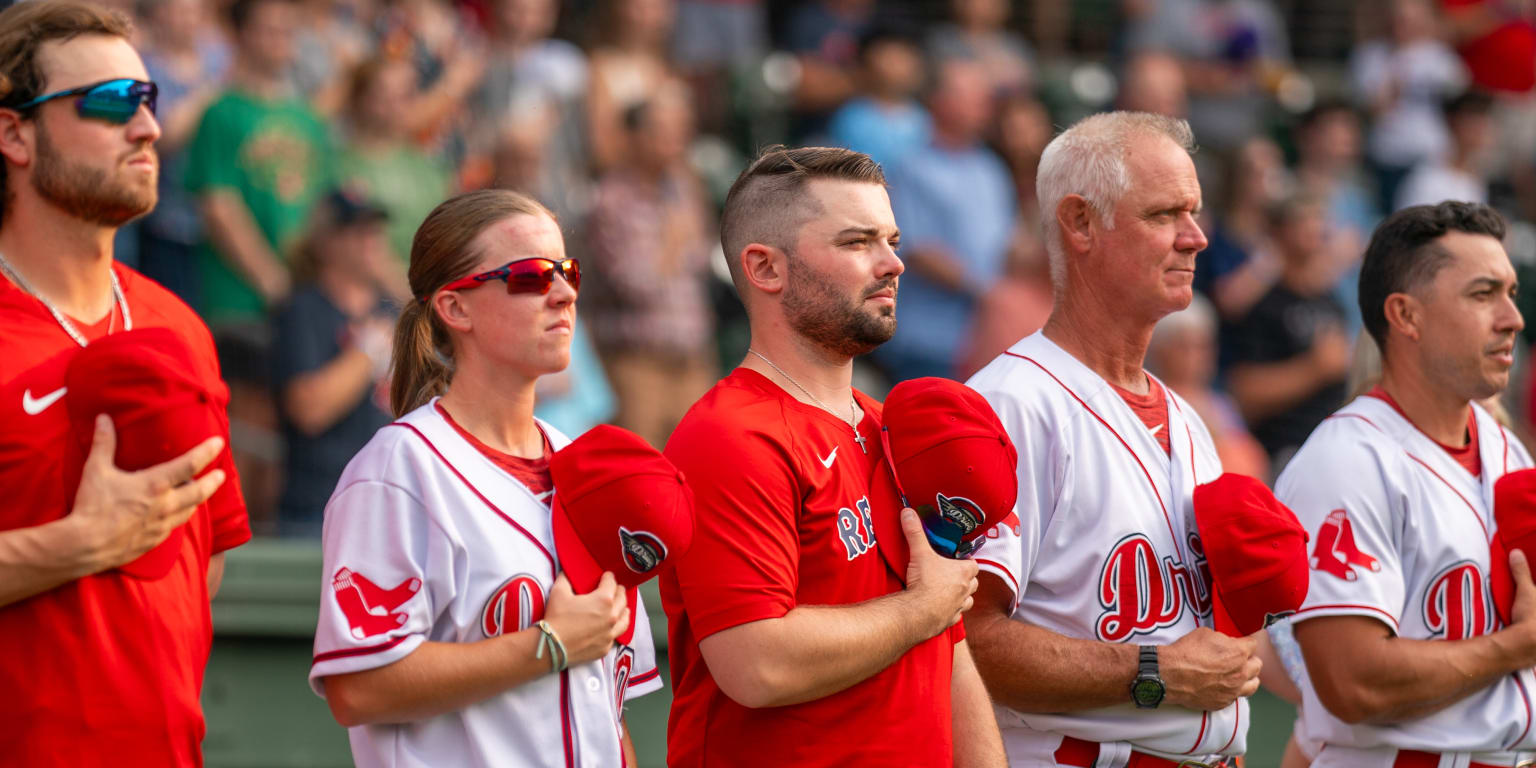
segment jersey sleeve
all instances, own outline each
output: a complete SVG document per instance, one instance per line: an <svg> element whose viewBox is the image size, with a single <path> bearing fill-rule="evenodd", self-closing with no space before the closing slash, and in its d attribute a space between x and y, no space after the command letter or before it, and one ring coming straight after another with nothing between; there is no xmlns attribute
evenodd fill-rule
<svg viewBox="0 0 1536 768"><path fill-rule="evenodd" d="M635 624L635 629L630 645L633 651L633 660L623 697L625 702L662 689L663 685L656 659L655 645L643 595L636 592L636 603L632 608Z"/></svg>
<svg viewBox="0 0 1536 768"><path fill-rule="evenodd" d="M1276 496L1292 509L1311 538L1309 557L1310 577L1308 594L1294 621L1333 615L1358 615L1376 618L1397 631L1407 589L1401 561L1402 530L1391 465L1368 444L1359 440L1319 440L1317 434L1291 462L1276 483Z"/></svg>
<svg viewBox="0 0 1536 768"><path fill-rule="evenodd" d="M1011 608L1016 606L1024 591L1037 558L1044 531L1054 510L1058 493L1054 458L1049 447L1053 444L1038 417L1025 409L1011 393L983 388L980 393L990 403L1015 446L1019 447L1017 473L1018 493L1013 514L991 528L986 534L986 540L975 556L980 571L992 574L1000 578L1013 595Z"/></svg>
<svg viewBox="0 0 1536 768"><path fill-rule="evenodd" d="M309 683L318 694L324 696L323 678L328 675L354 672L385 666L405 657L427 639L438 613L448 607L456 594L455 564L459 550L435 523L422 503L400 486L369 480L353 483L333 497L325 511L321 600Z"/></svg>
<svg viewBox="0 0 1536 768"><path fill-rule="evenodd" d="M685 434L675 434L667 447L667 455L688 478L695 495L696 527L693 545L675 568L683 605L699 640L722 630L750 622L781 617L794 608L800 547L797 522L799 493L790 458L776 442L760 432L750 431L723 439L710 425L700 424Z"/></svg>

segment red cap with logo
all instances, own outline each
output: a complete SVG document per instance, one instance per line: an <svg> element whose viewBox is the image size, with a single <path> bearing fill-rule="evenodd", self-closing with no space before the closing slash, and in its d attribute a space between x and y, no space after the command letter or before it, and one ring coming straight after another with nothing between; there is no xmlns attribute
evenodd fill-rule
<svg viewBox="0 0 1536 768"><path fill-rule="evenodd" d="M680 470L638 435L613 425L596 426L553 455L549 468L556 489L552 509L554 539L562 567L577 594L589 593L597 586L603 572L612 572L620 585L633 588L654 577L688 550L692 542L694 527L693 496Z"/></svg>
<svg viewBox="0 0 1536 768"><path fill-rule="evenodd" d="M1259 479L1227 472L1215 480L1197 487L1192 495L1195 517L1210 575L1215 628L1231 637L1247 636L1300 609L1309 585L1307 545L1309 538L1292 511L1279 501Z"/></svg>
<svg viewBox="0 0 1536 768"><path fill-rule="evenodd" d="M894 572L904 580L910 553L899 519L901 509L909 505L918 513L931 546L940 554L954 558L968 557L975 553L977 539L1012 516L1017 495L1017 451L989 403L979 393L955 381L941 378L920 378L902 382L892 389L882 408L884 457L877 465L871 480L871 516L879 549Z"/></svg>
<svg viewBox="0 0 1536 768"><path fill-rule="evenodd" d="M1490 545L1490 586L1495 607L1504 624L1512 623L1510 616L1515 592L1513 578L1508 562L1508 552L1518 549L1525 553L1529 563L1536 559L1536 469L1525 469L1506 473L1494 483L1494 515L1496 530Z"/></svg>
<svg viewBox="0 0 1536 768"><path fill-rule="evenodd" d="M174 459L214 435L227 435L227 418L221 411L213 394L199 381L192 352L178 335L167 328L143 328L115 333L92 342L71 360L65 374L66 400L75 439L70 471L78 478L93 438L97 414L111 416L116 433L115 465L123 470L137 471ZM179 526L161 544L119 570L148 581L164 576L178 557L183 535Z"/></svg>

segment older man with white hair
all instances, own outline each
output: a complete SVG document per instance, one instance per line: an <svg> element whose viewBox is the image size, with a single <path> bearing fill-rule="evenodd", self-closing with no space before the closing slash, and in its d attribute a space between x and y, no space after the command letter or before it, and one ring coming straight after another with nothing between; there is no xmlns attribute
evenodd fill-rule
<svg viewBox="0 0 1536 768"><path fill-rule="evenodd" d="M1223 471L1207 429L1190 405L1143 370L1143 359L1157 321L1191 303L1195 256L1208 242L1195 221L1201 205L1191 131L1183 120L1145 113L1117 112L1088 117L1056 137L1044 151L1036 183L1056 302L1045 329L1021 340L968 382L991 402L1020 450L1017 527L1000 526L977 557L983 575L966 623L978 667L992 694L1012 766L1127 766L1217 765L1245 751L1248 718L1246 698L1258 688L1259 661L1254 638L1229 638L1211 631L1211 592L1192 508L1192 490Z"/></svg>

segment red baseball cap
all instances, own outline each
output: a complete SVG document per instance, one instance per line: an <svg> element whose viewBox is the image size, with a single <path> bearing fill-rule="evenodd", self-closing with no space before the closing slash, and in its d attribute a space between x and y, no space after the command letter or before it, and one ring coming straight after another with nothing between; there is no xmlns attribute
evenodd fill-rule
<svg viewBox="0 0 1536 768"><path fill-rule="evenodd" d="M899 383L884 402L882 438L884 455L871 479L871 516L879 548L894 572L904 580L910 553L899 519L901 509L908 505L918 512L929 541L939 553L949 557L967 557L974 553L976 541L995 525L1012 515L1017 495L1017 451L989 403L979 393L955 381L941 378L919 378Z"/></svg>
<svg viewBox="0 0 1536 768"><path fill-rule="evenodd" d="M582 595L595 589L605 571L612 572L621 586L636 587L655 576L687 551L692 542L694 527L693 496L681 471L639 436L616 426L598 425L553 455L549 469L556 489L552 506L553 534L560 562L575 592Z"/></svg>
<svg viewBox="0 0 1536 768"><path fill-rule="evenodd" d="M214 395L202 384L191 349L175 332L165 328L147 328L119 332L96 340L76 354L66 369L67 406L75 439L71 470L78 477L94 436L96 415L110 415L116 431L115 466L128 471L142 470L180 456L208 438L217 435L227 436L227 422ZM164 577L178 557L183 531L179 526L161 544L119 569L135 577L152 580ZM211 462L206 472L219 462Z"/></svg>
<svg viewBox="0 0 1536 768"><path fill-rule="evenodd" d="M1510 616L1515 592L1512 573L1508 564L1508 552L1519 548L1530 558L1536 558L1536 469L1523 469L1505 474L1495 482L1493 515L1496 523L1496 530L1490 545L1490 586L1495 607L1501 619L1507 626L1511 621Z"/></svg>
<svg viewBox="0 0 1536 768"><path fill-rule="evenodd" d="M1307 593L1309 581L1307 546L1309 537L1295 516L1259 479L1227 472L1215 480L1197 487L1192 495L1195 517L1210 574L1215 629L1235 638L1248 635L1299 609Z"/></svg>

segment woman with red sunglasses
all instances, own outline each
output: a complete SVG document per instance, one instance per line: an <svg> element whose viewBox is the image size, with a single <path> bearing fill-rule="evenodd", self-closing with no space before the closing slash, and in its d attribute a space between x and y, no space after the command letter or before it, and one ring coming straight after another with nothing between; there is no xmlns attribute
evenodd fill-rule
<svg viewBox="0 0 1536 768"><path fill-rule="evenodd" d="M391 398L397 421L383 428L351 462L325 509L324 584L310 681L348 731L358 766L634 766L636 759L621 717L624 700L660 688L645 608L636 602L633 627L624 593L609 572L589 594L576 595L555 561L551 519L549 457L569 440L533 416L535 380L567 367L581 271L567 256L557 221L538 201L508 190L485 190L450 199L432 211L415 235L409 269L412 298L397 323Z"/></svg>

